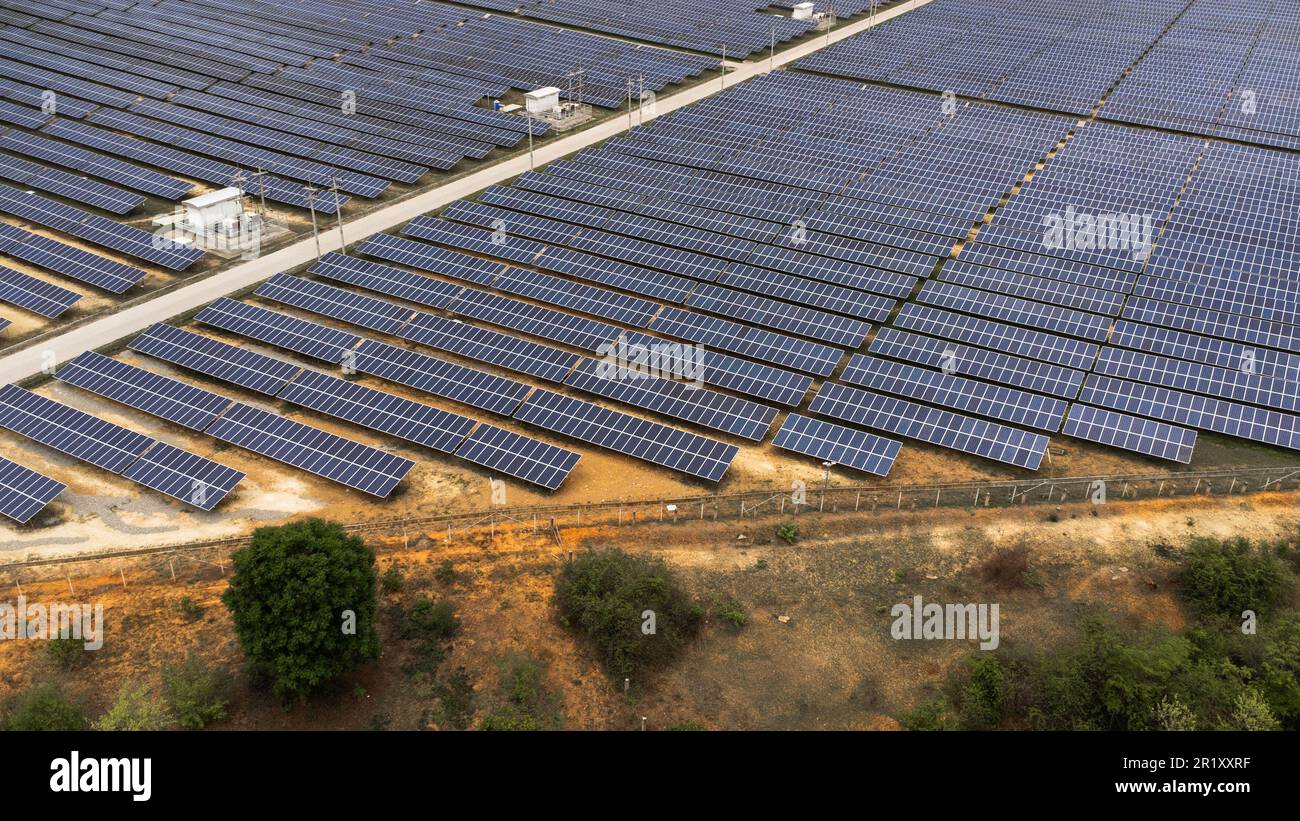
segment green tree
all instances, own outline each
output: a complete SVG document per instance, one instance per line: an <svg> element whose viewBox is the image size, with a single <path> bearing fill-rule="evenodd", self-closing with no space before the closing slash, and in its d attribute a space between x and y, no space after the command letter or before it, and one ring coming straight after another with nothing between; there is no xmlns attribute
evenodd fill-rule
<svg viewBox="0 0 1300 821"><path fill-rule="evenodd" d="M1225 729L1251 731L1271 731L1280 729L1280 724L1272 712L1266 699L1254 688L1244 688L1239 694L1234 704L1233 709L1225 724Z"/></svg>
<svg viewBox="0 0 1300 821"><path fill-rule="evenodd" d="M314 518L301 522L255 530L249 545L233 554L234 576L222 599L231 613L234 630L255 674L268 682L276 696L305 698L362 663L378 656L378 640L375 628L376 582L375 555L361 539L347 535L339 525Z"/></svg>
<svg viewBox="0 0 1300 821"><path fill-rule="evenodd" d="M662 560L628 554L616 548L586 552L565 565L556 582L555 599L562 624L578 630L590 640L597 650L608 672L614 677L625 677L662 665L671 659L696 635L703 616L702 608L694 604ZM654 630L647 629L653 621Z"/></svg>
<svg viewBox="0 0 1300 821"><path fill-rule="evenodd" d="M81 708L67 699L55 684L44 684L31 687L17 699L5 729L16 731L73 731L86 729L86 717Z"/></svg>
<svg viewBox="0 0 1300 821"><path fill-rule="evenodd" d="M94 729L104 731L153 731L165 729L172 723L171 716L163 703L153 697L147 683L126 683L121 687L111 706L93 725Z"/></svg>

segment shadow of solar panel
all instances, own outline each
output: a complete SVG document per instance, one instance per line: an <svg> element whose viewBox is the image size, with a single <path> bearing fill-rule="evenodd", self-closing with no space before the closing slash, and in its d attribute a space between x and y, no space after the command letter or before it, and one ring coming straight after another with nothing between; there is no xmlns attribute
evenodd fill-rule
<svg viewBox="0 0 1300 821"><path fill-rule="evenodd" d="M81 388L191 429L201 431L211 424L222 411L232 403L231 399L99 354L88 350L61 367L55 377Z"/></svg>
<svg viewBox="0 0 1300 821"><path fill-rule="evenodd" d="M502 272L502 263L478 258L429 244L387 234L379 233L368 238L356 248L359 253L424 270L466 280L475 284L486 285Z"/></svg>
<svg viewBox="0 0 1300 821"><path fill-rule="evenodd" d="M196 321L337 365L342 362L361 340L360 336L223 297L204 308L196 317Z"/></svg>
<svg viewBox="0 0 1300 821"><path fill-rule="evenodd" d="M339 377L306 369L278 395L279 399L446 453L451 453L462 443L474 425L474 420L391 394L353 383Z"/></svg>
<svg viewBox="0 0 1300 821"><path fill-rule="evenodd" d="M122 475L138 483L206 511L212 511L244 477L244 473L162 442L156 442L143 456L126 470Z"/></svg>
<svg viewBox="0 0 1300 821"><path fill-rule="evenodd" d="M1114 447L1185 464L1190 462L1197 436L1196 432L1189 429L1075 403L1070 409L1062 432L1066 435Z"/></svg>
<svg viewBox="0 0 1300 821"><path fill-rule="evenodd" d="M0 265L0 300L25 309L48 318L56 318L81 299L81 295L53 284Z"/></svg>
<svg viewBox="0 0 1300 821"><path fill-rule="evenodd" d="M456 452L456 456L552 491L559 487L580 460L581 455L492 425L482 424Z"/></svg>
<svg viewBox="0 0 1300 821"><path fill-rule="evenodd" d="M307 272L433 308L445 308L462 289L462 285L446 282L412 272L330 251L313 265Z"/></svg>
<svg viewBox="0 0 1300 821"><path fill-rule="evenodd" d="M419 314L400 331L399 337L439 350L463 356L554 382L561 382L581 358L578 354L526 340L492 329L475 326L456 320L430 314Z"/></svg>
<svg viewBox="0 0 1300 821"><path fill-rule="evenodd" d="M824 383L810 406L810 412L853 423L1036 471L1046 452L1048 440L1045 436L942 410L833 383Z"/></svg>
<svg viewBox="0 0 1300 821"><path fill-rule="evenodd" d="M273 396L279 393L291 378L302 369L298 366L159 322L134 339L128 348L257 392Z"/></svg>
<svg viewBox="0 0 1300 821"><path fill-rule="evenodd" d="M254 294L382 333L396 334L413 312L410 308L322 283L282 274L278 274L257 289Z"/></svg>
<svg viewBox="0 0 1300 821"><path fill-rule="evenodd" d="M356 351L353 363L357 371L379 377L438 396L504 415L512 414L528 393L529 386L523 383L475 370L433 356L367 339Z"/></svg>
<svg viewBox="0 0 1300 821"><path fill-rule="evenodd" d="M13 385L7 385L0 389L0 426L61 452L119 475L137 459L153 440L146 436L108 422Z"/></svg>
<svg viewBox="0 0 1300 821"><path fill-rule="evenodd" d="M209 435L349 487L383 498L387 497L413 467L412 461L276 415L267 411L240 403L235 405L206 431Z"/></svg>
<svg viewBox="0 0 1300 821"><path fill-rule="evenodd" d="M777 412L775 408L718 393L695 384L662 377L600 361L587 360L565 381L566 385L584 391L755 441L761 441L766 435Z"/></svg>
<svg viewBox="0 0 1300 821"><path fill-rule="evenodd" d="M910 398L952 409L1003 420L1051 432L1058 431L1067 408L1064 400L1042 396L927 369L855 353L840 378L843 382Z"/></svg>
<svg viewBox="0 0 1300 821"><path fill-rule="evenodd" d="M583 441L694 476L716 482L723 477L738 451L738 447L655 423L538 388L514 416L518 420Z"/></svg>
<svg viewBox="0 0 1300 821"><path fill-rule="evenodd" d="M887 476L901 448L901 443L865 432L791 413L786 419L772 441L776 447L849 467L879 476Z"/></svg>
<svg viewBox="0 0 1300 821"><path fill-rule="evenodd" d="M0 513L23 525L43 509L66 489L66 485L42 475L26 467L0 457Z"/></svg>

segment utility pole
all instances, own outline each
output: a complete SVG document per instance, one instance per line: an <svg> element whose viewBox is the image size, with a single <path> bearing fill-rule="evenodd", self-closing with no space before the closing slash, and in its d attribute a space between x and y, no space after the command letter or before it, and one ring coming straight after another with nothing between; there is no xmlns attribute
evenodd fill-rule
<svg viewBox="0 0 1300 821"><path fill-rule="evenodd" d="M633 128L633 112L632 89L632 78L629 76L627 80L627 97L628 105L629 127L629 133Z"/></svg>
<svg viewBox="0 0 1300 821"><path fill-rule="evenodd" d="M252 175L259 180L261 213L264 220L266 216L266 182L265 178L267 173L264 169L258 167L257 171Z"/></svg>
<svg viewBox="0 0 1300 821"><path fill-rule="evenodd" d="M314 208L316 195L320 191L313 185L309 183L303 187L306 195L310 212L318 259L322 256L321 252L317 221L315 207Z"/></svg>
<svg viewBox="0 0 1300 821"><path fill-rule="evenodd" d="M775 27L773 23L771 29L770 52L769 73L774 71L774 58L775 36Z"/></svg>
<svg viewBox="0 0 1300 821"><path fill-rule="evenodd" d="M720 65L721 75L720 79L721 83L720 89L725 90L725 76L726 68L725 64L726 60L726 46L724 42L721 46L721 60Z"/></svg>
<svg viewBox="0 0 1300 821"><path fill-rule="evenodd" d="M533 137L531 122L531 112L526 107L526 118L529 146L529 152L530 170L534 170Z"/></svg>
<svg viewBox="0 0 1300 821"><path fill-rule="evenodd" d="M331 192L333 196L337 222L338 230L340 237L340 252L346 256L346 242L343 229L342 211L337 180L337 176L335 174L332 178Z"/></svg>

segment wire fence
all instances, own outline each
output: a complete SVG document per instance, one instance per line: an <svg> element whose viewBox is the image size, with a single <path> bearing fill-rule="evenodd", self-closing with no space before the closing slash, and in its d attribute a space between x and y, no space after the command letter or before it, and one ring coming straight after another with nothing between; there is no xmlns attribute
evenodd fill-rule
<svg viewBox="0 0 1300 821"><path fill-rule="evenodd" d="M1300 491L1300 465L1165 473L1014 479L995 481L903 485L883 484L843 485L794 483L789 487L734 493L567 505L546 505L350 523L342 525L348 532L365 536L402 536L405 547L412 536L451 544L485 536L493 542L499 533L524 531L563 545L564 530L605 526L632 527L647 523L735 520L828 513L869 515L884 512L1075 503L1122 504L1130 501L1180 497L1240 495L1264 491ZM56 574L71 577L68 566L80 565L78 572L121 572L123 585L127 582L123 566L144 567L176 577L178 567L215 568L224 575L230 553L248 543L250 536L23 560L0 565L0 577L16 585L21 578L48 578Z"/></svg>

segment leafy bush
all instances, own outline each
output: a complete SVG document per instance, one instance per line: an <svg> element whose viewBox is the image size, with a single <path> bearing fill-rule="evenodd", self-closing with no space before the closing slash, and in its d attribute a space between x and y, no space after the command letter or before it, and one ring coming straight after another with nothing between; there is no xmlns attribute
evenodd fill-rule
<svg viewBox="0 0 1300 821"><path fill-rule="evenodd" d="M744 626L748 620L748 613L740 602L733 597L721 599L715 597L713 612L714 617L738 629Z"/></svg>
<svg viewBox="0 0 1300 821"><path fill-rule="evenodd" d="M915 731L939 731L955 729L955 724L949 712L946 702L941 699L935 699L922 704L915 709L898 717L898 721L905 729Z"/></svg>
<svg viewBox="0 0 1300 821"><path fill-rule="evenodd" d="M565 565L556 582L555 599L561 623L579 631L594 645L609 674L616 677L626 677L667 663L696 635L703 615L700 607L695 606L662 560L628 554L618 549L588 551ZM643 632L643 615L647 610L654 614L655 629L653 633Z"/></svg>
<svg viewBox="0 0 1300 821"><path fill-rule="evenodd" d="M164 729L172 723L172 718L164 704L152 696L148 684L141 682L124 684L118 692L112 705L93 725L94 729L102 731L155 731Z"/></svg>
<svg viewBox="0 0 1300 821"><path fill-rule="evenodd" d="M442 562L434 572L435 579L444 585L450 585L456 582L458 575L451 560L447 559Z"/></svg>
<svg viewBox="0 0 1300 821"><path fill-rule="evenodd" d="M51 658L58 667L65 671L70 671L87 663L90 658L83 639L68 636L51 639L48 643L48 652Z"/></svg>
<svg viewBox="0 0 1300 821"><path fill-rule="evenodd" d="M480 729L520 731L539 730L555 726L558 722L555 705L545 691L543 684L545 669L539 660L527 653L509 653L500 661L501 692L505 698L506 703L492 710L480 724Z"/></svg>
<svg viewBox="0 0 1300 821"><path fill-rule="evenodd" d="M31 687L16 700L5 728L14 731L74 731L86 729L86 718L81 708L67 699L55 684L44 684Z"/></svg>
<svg viewBox="0 0 1300 821"><path fill-rule="evenodd" d="M997 728L1007 716L1009 697L1011 687L1010 672L996 655L981 653L973 657L967 665L968 677L960 691L959 710L960 722L963 729L987 730Z"/></svg>
<svg viewBox="0 0 1300 821"><path fill-rule="evenodd" d="M276 696L304 698L358 665L378 656L378 639L375 631L376 585L375 554L358 538L350 536L338 525L314 518L301 522L255 530L250 544L233 555L234 575L222 599L231 612L234 630L256 676L268 682ZM353 631L345 631L345 613L354 617Z"/></svg>
<svg viewBox="0 0 1300 821"><path fill-rule="evenodd" d="M1191 541L1186 567L1180 577L1183 595L1202 617L1218 616L1237 619L1244 610L1253 610L1261 614L1268 613L1279 604L1286 589L1289 571L1277 557L1255 548L1248 540L1240 538L1221 540L1210 538L1196 538Z"/></svg>
<svg viewBox="0 0 1300 821"><path fill-rule="evenodd" d="M793 523L782 523L778 528L776 532L777 537L793 546L798 540L799 536L797 528Z"/></svg>
<svg viewBox="0 0 1300 821"><path fill-rule="evenodd" d="M227 701L224 696L225 684L220 675L197 658L191 658L178 665L166 665L162 671L163 694L166 702L181 727L187 729L198 730L210 723L223 720L226 716L225 708Z"/></svg>
<svg viewBox="0 0 1300 821"><path fill-rule="evenodd" d="M201 618L204 612L202 607L189 596L183 596L177 605L183 619L188 622L194 622Z"/></svg>
<svg viewBox="0 0 1300 821"><path fill-rule="evenodd" d="M453 637L459 632L460 623L455 614L455 605L444 599L435 603L426 597L422 597L404 614L398 636L404 639L422 638L445 639Z"/></svg>
<svg viewBox="0 0 1300 821"><path fill-rule="evenodd" d="M405 582L403 574L400 567L394 562L380 577L381 588L384 593L395 593L402 590Z"/></svg>

